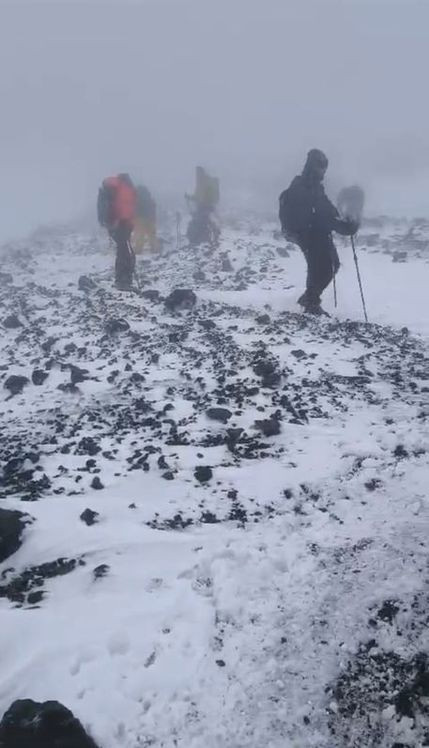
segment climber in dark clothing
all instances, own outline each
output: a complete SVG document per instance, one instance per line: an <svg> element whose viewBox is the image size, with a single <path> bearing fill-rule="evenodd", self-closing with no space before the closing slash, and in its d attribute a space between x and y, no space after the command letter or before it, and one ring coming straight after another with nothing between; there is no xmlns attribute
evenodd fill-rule
<svg viewBox="0 0 429 748"><path fill-rule="evenodd" d="M337 210L325 194L323 181L329 161L321 150L313 149L308 154L306 163L302 174L294 178L289 188L279 196L280 208L279 214L283 232L287 239L297 244L304 254L308 267L306 290L298 301L305 311L315 314L322 314L321 303L321 295L339 269L339 259L332 237L332 231L345 235L355 235L359 225L353 221L341 219Z"/></svg>

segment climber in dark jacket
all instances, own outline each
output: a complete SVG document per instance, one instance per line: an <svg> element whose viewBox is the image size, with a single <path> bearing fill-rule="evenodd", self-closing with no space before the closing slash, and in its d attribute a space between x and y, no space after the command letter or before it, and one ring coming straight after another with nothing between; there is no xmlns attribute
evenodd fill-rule
<svg viewBox="0 0 429 748"><path fill-rule="evenodd" d="M306 290L298 301L305 311L315 314L322 314L321 295L339 269L339 259L332 237L332 231L345 235L355 235L359 225L353 221L341 219L337 210L325 194L323 183L329 160L321 150L314 149L309 151L302 175L295 177L288 189L280 195L280 218L283 232L287 239L296 243L301 248L307 263L307 279Z"/></svg>

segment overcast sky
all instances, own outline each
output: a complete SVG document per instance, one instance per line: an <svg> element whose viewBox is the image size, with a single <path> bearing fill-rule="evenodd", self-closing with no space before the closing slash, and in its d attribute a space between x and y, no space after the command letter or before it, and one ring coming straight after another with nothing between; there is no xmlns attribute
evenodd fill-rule
<svg viewBox="0 0 429 748"><path fill-rule="evenodd" d="M51 0L0 0L0 239L27 231L38 223L69 218L94 202L99 181L107 174L125 170L157 192L192 189L194 166L199 162L220 176L222 186L236 189L248 185L261 192L261 202L273 196L300 170L309 147L323 148L330 159L329 186L333 197L339 186L359 180L367 190L370 209L400 213L429 214L429 0L131 0Z"/></svg>

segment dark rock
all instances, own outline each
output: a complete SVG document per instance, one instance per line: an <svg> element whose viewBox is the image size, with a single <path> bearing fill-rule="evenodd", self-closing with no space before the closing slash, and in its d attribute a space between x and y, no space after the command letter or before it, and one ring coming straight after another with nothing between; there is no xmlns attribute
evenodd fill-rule
<svg viewBox="0 0 429 748"><path fill-rule="evenodd" d="M81 369L81 368L75 365L70 365L71 381L71 385L76 385L83 382L88 379L89 372L85 369Z"/></svg>
<svg viewBox="0 0 429 748"><path fill-rule="evenodd" d="M208 482L212 478L213 474L211 467L207 466L199 466L195 469L194 476L200 483Z"/></svg>
<svg viewBox="0 0 429 748"><path fill-rule="evenodd" d="M230 260L227 256L222 261L221 266L221 270L224 272L233 272L234 269Z"/></svg>
<svg viewBox="0 0 429 748"><path fill-rule="evenodd" d="M216 515L209 511L206 511L201 514L200 521L201 523L210 524L215 524L220 522Z"/></svg>
<svg viewBox="0 0 429 748"><path fill-rule="evenodd" d="M129 323L125 319L121 318L111 318L106 320L105 325L105 329L108 334L113 334L121 332L125 332L129 331L130 327Z"/></svg>
<svg viewBox="0 0 429 748"><path fill-rule="evenodd" d="M96 580L104 577L109 573L110 569L109 565L105 564L102 564L93 569L93 573L95 581Z"/></svg>
<svg viewBox="0 0 429 748"><path fill-rule="evenodd" d="M83 291L88 292L97 288L97 283L91 278L85 275L83 275L79 277L78 284L78 288Z"/></svg>
<svg viewBox="0 0 429 748"><path fill-rule="evenodd" d="M97 443L94 438L90 437L83 437L78 444L76 450L76 454L95 456L97 454L101 451L101 447Z"/></svg>
<svg viewBox="0 0 429 748"><path fill-rule="evenodd" d="M232 416L231 411L225 408L218 407L214 407L209 409L206 413L207 417L211 420L218 421L225 425Z"/></svg>
<svg viewBox="0 0 429 748"><path fill-rule="evenodd" d="M217 661L216 659L216 664L220 667L225 667L226 664L224 660L220 659L218 659Z"/></svg>
<svg viewBox="0 0 429 748"><path fill-rule="evenodd" d="M47 562L38 566L30 567L26 568L22 573L14 577L5 585L0 585L0 598L5 597L12 602L20 604L24 603L28 594L35 588L40 589L43 585L45 580L69 574L79 565L84 567L85 563L82 558L78 559L71 559L59 558L51 562Z"/></svg>
<svg viewBox="0 0 429 748"><path fill-rule="evenodd" d="M37 369L35 369L32 374L32 381L34 385L42 385L49 375L49 373L43 370Z"/></svg>
<svg viewBox="0 0 429 748"><path fill-rule="evenodd" d="M166 471L166 472L162 474L162 478L169 481L174 480L174 473L170 470L171 471Z"/></svg>
<svg viewBox="0 0 429 748"><path fill-rule="evenodd" d="M263 386L270 387L277 386L280 382L280 373L277 368L275 363L269 360L258 360L254 365L253 370L255 374L261 378Z"/></svg>
<svg viewBox="0 0 429 748"><path fill-rule="evenodd" d="M19 375L10 375L4 383L4 387L9 390L12 396L15 395L20 394L25 386L29 383L29 379L27 377Z"/></svg>
<svg viewBox="0 0 429 748"><path fill-rule="evenodd" d="M160 294L158 290L154 289L147 289L143 291L142 290L141 296L146 299L150 301L155 303L160 301Z"/></svg>
<svg viewBox="0 0 429 748"><path fill-rule="evenodd" d="M7 329L16 329L23 326L18 317L16 314L12 314L5 318L3 322L3 326Z"/></svg>
<svg viewBox="0 0 429 748"><path fill-rule="evenodd" d="M382 621L387 623L392 624L398 613L400 609L396 601L390 600L386 600L378 611L377 614L377 618Z"/></svg>
<svg viewBox="0 0 429 748"><path fill-rule="evenodd" d="M205 281L206 279L206 275L202 270L198 270L193 273L193 277L195 281Z"/></svg>
<svg viewBox="0 0 429 748"><path fill-rule="evenodd" d="M267 314L263 314L256 317L256 321L257 323L262 325L266 325L270 324L271 320L270 316Z"/></svg>
<svg viewBox="0 0 429 748"><path fill-rule="evenodd" d="M6 559L18 550L22 543L21 537L26 524L32 521L31 517L19 511L0 509L0 562Z"/></svg>
<svg viewBox="0 0 429 748"><path fill-rule="evenodd" d="M207 331L212 330L216 328L216 325L214 321L209 319L210 320L199 320L198 323L201 327Z"/></svg>
<svg viewBox="0 0 429 748"><path fill-rule="evenodd" d="M44 353L49 354L54 344L57 342L58 338L56 338L52 336L51 335L48 339L41 344L41 347L44 352Z"/></svg>
<svg viewBox="0 0 429 748"><path fill-rule="evenodd" d="M59 385L58 385L57 389L63 392L68 393L75 394L79 394L79 389L76 385L71 383L72 382L66 382L68 383L63 383Z"/></svg>
<svg viewBox="0 0 429 748"><path fill-rule="evenodd" d="M174 289L165 300L165 305L168 310L172 312L184 309L190 309L196 305L197 298L194 292L190 289Z"/></svg>
<svg viewBox="0 0 429 748"><path fill-rule="evenodd" d="M254 427L263 433L267 437L278 435L280 432L280 425L278 420L274 419L264 419L255 421Z"/></svg>
<svg viewBox="0 0 429 748"><path fill-rule="evenodd" d="M98 476L95 476L92 481L91 483L91 487L96 490L100 490L104 489L104 484L103 484Z"/></svg>
<svg viewBox="0 0 429 748"><path fill-rule="evenodd" d="M395 448L393 453L396 458L401 459L406 459L409 455L408 451L405 448L402 444L398 444Z"/></svg>
<svg viewBox="0 0 429 748"><path fill-rule="evenodd" d="M308 357L304 350L300 350L302 349L298 349L296 350L292 350L291 353L295 358L299 360L304 359Z"/></svg>
<svg viewBox="0 0 429 748"><path fill-rule="evenodd" d="M74 716L71 711L55 700L39 703L29 699L14 701L3 717L0 726L0 748L97 748L96 744L86 732L80 722Z"/></svg>
<svg viewBox="0 0 429 748"><path fill-rule="evenodd" d="M88 508L84 510L80 516L80 518L86 525L91 526L97 523L98 521L99 513Z"/></svg>

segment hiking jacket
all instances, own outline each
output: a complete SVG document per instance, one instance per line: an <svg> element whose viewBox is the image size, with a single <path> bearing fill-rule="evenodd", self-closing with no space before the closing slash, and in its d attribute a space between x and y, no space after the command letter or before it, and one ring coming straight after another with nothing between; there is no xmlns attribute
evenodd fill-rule
<svg viewBox="0 0 429 748"><path fill-rule="evenodd" d="M288 234L303 238L308 235L316 235L327 236L333 231L345 235L353 233L353 228L349 222L341 219L338 211L326 195L323 184L304 174L295 177L289 188L280 195L280 205L284 215L282 222Z"/></svg>

